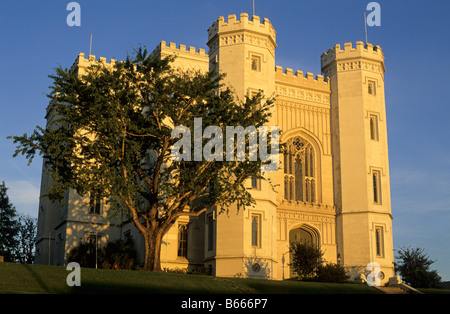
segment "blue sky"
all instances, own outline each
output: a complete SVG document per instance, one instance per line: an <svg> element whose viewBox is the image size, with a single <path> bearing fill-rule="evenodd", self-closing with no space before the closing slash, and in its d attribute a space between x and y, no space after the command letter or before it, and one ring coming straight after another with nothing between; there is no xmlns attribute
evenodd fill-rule
<svg viewBox="0 0 450 314"><path fill-rule="evenodd" d="M37 217L42 162L38 157L30 167L23 158L12 158L15 146L5 136L31 133L36 125L45 126L46 94L51 83L48 77L58 64L67 67L71 66L79 52L88 53L91 32L93 36L92 54L109 58L124 59L139 43L152 50L163 40L206 49L207 29L219 16L252 12L252 1L227 0L155 1L134 0L126 1L77 1L81 7L81 27L69 27L66 23L68 1L57 0L35 1L9 1L0 2L0 181L5 181L11 200L19 211ZM450 1L421 1L378 1L381 7L381 27L368 27L368 42L381 46L386 58L386 103L389 143L394 240L394 247L408 246L424 248L426 253L437 262L432 265L445 281L450 279L450 126L448 122L450 111L448 79L450 43L448 33L450 29ZM363 11L370 1L330 0L316 1L256 0L256 14L270 19L277 32L277 65L320 75L320 54L338 43L365 41Z"/></svg>

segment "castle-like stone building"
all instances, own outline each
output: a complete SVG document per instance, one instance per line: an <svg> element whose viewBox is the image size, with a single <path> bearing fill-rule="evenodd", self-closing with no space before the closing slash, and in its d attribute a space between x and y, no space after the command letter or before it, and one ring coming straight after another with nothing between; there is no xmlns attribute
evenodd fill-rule
<svg viewBox="0 0 450 314"><path fill-rule="evenodd" d="M327 263L338 263L347 269L352 278L359 278L361 273L369 274L368 263L379 263L383 282L393 275L393 241L384 86L384 58L381 47L363 43L336 45L321 55L322 76L276 66L276 32L269 20L242 13L239 19L234 15L217 19L208 30L208 51L161 41L153 53L161 57L176 55L175 66L185 69L215 70L227 74L226 83L231 85L240 99L253 95L261 90L267 97L277 97L269 125L279 127L282 132L280 140L287 144L289 153L280 157L281 166L278 171L266 174L278 187L274 192L265 181L248 180L257 206L238 213L231 207L228 216L211 210L196 218L180 218L164 238L161 253L162 268L185 268L190 270L199 265L210 266L215 276L241 276L283 279L293 276L289 266L289 243L305 239L321 248ZM67 263L67 255L71 248L82 240L90 239L102 245L109 240L132 236L139 248L143 242L132 224L116 225L107 218L107 207L103 203L81 197L72 191L67 191L63 207L42 198L39 212L37 246L37 263L61 265ZM107 63L105 58L85 57L81 52L73 65L80 73L92 62ZM51 181L44 168L42 178L41 195L45 193Z"/></svg>

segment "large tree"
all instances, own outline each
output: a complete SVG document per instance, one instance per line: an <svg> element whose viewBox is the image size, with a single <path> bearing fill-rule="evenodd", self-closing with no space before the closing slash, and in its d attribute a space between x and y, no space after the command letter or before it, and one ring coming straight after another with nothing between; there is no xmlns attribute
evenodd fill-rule
<svg viewBox="0 0 450 314"><path fill-rule="evenodd" d="M161 271L160 260L161 239L181 215L197 216L212 207L224 212L233 203L240 209L255 203L246 186L246 180L252 176L262 178L259 167L272 161L250 158L250 148L245 151L246 158L238 160L239 154L230 159L230 149L221 149L224 140L217 131L217 126L226 135L227 126L258 128L268 123L273 100L262 101L261 95L239 101L230 88L222 85L223 76L216 73L183 72L172 67L173 58L158 59L148 54L145 49L139 48L123 62L119 62L109 67L99 62L91 66L84 75L59 67L51 77L53 81L49 109L55 118L51 120L46 129L37 126L32 135L14 136L14 142L18 144L14 155L23 154L31 161L37 152L43 155L46 165L50 168L54 182L46 196L53 200L60 200L67 189L74 189L78 194L106 198L114 211L126 210L131 214L132 220L145 239L145 270ZM194 122L200 122L205 126L216 126L205 133L206 138L198 139L199 134ZM260 141L254 144L251 135L247 134L244 144L236 140L231 146L235 150L239 145L252 144L252 148L258 149ZM202 147L210 158L197 158ZM271 139L268 133L268 147Z"/></svg>
<svg viewBox="0 0 450 314"><path fill-rule="evenodd" d="M20 263L33 264L35 257L35 244L37 228L37 219L31 217L27 215L21 214L18 219L19 229L18 227L17 243L15 253L16 257L16 261Z"/></svg>
<svg viewBox="0 0 450 314"><path fill-rule="evenodd" d="M397 252L395 268L405 282L415 287L422 288L439 288L439 286L441 279L436 270L430 270L430 266L435 262L429 258L422 248L401 247Z"/></svg>
<svg viewBox="0 0 450 314"><path fill-rule="evenodd" d="M16 236L17 237L19 230L19 225L16 219L17 215L16 209L10 201L7 192L7 188L4 181L0 186L0 256L3 256L5 261L15 261L15 250L18 243Z"/></svg>

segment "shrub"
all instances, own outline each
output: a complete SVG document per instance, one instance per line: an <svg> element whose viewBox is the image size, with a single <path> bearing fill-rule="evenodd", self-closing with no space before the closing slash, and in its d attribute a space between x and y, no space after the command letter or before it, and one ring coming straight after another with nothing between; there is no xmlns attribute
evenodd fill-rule
<svg viewBox="0 0 450 314"><path fill-rule="evenodd" d="M163 271L166 272L172 273L185 274L187 273L187 270L184 268L174 267L176 268L163 268Z"/></svg>
<svg viewBox="0 0 450 314"><path fill-rule="evenodd" d="M136 268L136 251L134 247L134 243L131 238L125 241L120 239L107 243L103 248L98 248L96 253L95 243L87 242L81 242L70 251L68 257L68 262L75 262L79 263L81 267L85 267L94 268L97 261L97 267L107 269L125 269L130 270Z"/></svg>
<svg viewBox="0 0 450 314"><path fill-rule="evenodd" d="M316 246L306 242L293 242L290 248L292 255L292 261L289 265L298 276L302 279L311 278L315 273L322 262L322 257L324 253Z"/></svg>
<svg viewBox="0 0 450 314"><path fill-rule="evenodd" d="M73 248L71 250L69 253L68 258L68 262L76 262L82 267L87 267L91 268L95 267L95 257L96 259L95 252L95 246L93 243L89 242L84 242L82 241Z"/></svg>
<svg viewBox="0 0 450 314"><path fill-rule="evenodd" d="M346 281L349 277L348 277L344 268L338 264L328 264L326 265L320 265L317 270L316 275L316 280L319 281L324 282L341 283Z"/></svg>
<svg viewBox="0 0 450 314"><path fill-rule="evenodd" d="M137 254L135 249L133 240L129 238L125 241L120 239L110 242L101 250L100 257L101 267L105 269L112 269L131 270L136 268L136 258Z"/></svg>
<svg viewBox="0 0 450 314"><path fill-rule="evenodd" d="M204 275L211 276L212 274L212 269L211 265L201 265L193 268L193 269L190 273L190 274L199 275Z"/></svg>

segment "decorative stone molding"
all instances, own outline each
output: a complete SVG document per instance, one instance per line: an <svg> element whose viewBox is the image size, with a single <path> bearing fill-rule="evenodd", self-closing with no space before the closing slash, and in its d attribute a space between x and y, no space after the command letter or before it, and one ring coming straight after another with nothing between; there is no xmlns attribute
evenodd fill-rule
<svg viewBox="0 0 450 314"><path fill-rule="evenodd" d="M276 102L276 105L282 107L294 109L304 110L323 114L330 114L330 109L327 107L320 107L312 105L306 105L308 104L293 101L283 100L278 99ZM311 95L307 97L315 97ZM296 98L299 99L301 98Z"/></svg>
<svg viewBox="0 0 450 314"><path fill-rule="evenodd" d="M321 214L313 214L309 213L301 212L278 210L277 213L277 219L289 219L299 221L306 221L314 223L335 223L335 217Z"/></svg>

